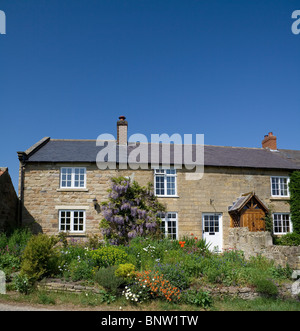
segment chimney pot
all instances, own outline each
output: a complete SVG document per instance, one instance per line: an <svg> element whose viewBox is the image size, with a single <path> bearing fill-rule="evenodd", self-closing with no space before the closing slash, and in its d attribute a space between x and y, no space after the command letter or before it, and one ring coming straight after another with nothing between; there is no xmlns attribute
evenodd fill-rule
<svg viewBox="0 0 300 331"><path fill-rule="evenodd" d="M120 116L118 121L117 122L117 144L120 145L127 145L127 140L128 140L127 136L128 122L124 119L126 119L126 117L122 115L123 116Z"/></svg>

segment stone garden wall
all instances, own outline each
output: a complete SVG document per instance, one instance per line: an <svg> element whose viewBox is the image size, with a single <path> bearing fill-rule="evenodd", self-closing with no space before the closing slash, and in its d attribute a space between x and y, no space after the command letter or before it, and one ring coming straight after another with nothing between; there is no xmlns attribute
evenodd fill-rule
<svg viewBox="0 0 300 331"><path fill-rule="evenodd" d="M243 251L246 259L252 256L256 256L260 254L266 258L274 260L276 265L280 265L284 267L288 265L293 269L300 269L300 246L281 246L273 245L271 236L269 232L251 232L246 228L229 228L229 246L230 248Z"/></svg>

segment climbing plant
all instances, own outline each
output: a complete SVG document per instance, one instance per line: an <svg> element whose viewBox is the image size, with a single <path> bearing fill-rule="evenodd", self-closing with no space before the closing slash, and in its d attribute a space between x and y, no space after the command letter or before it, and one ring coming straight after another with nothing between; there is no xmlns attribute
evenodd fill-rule
<svg viewBox="0 0 300 331"><path fill-rule="evenodd" d="M294 171L290 177L289 189L290 191L290 199L289 203L290 203L291 218L293 226L293 232L299 234L300 236L300 171Z"/></svg>
<svg viewBox="0 0 300 331"><path fill-rule="evenodd" d="M150 184L146 187L142 187L135 181L131 182L129 178L122 177L111 178L111 189L108 190L108 201L101 203L101 212L104 217L100 224L100 228L106 240L111 244L119 245L121 244L125 245L129 243L130 239L140 236L147 237L158 235L160 228L160 219L157 213L165 211L164 207L157 199L153 192L152 185Z"/></svg>

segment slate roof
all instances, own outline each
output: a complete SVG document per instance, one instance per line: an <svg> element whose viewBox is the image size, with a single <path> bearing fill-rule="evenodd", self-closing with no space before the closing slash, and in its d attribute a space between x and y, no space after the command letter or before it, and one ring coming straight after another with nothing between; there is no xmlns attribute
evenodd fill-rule
<svg viewBox="0 0 300 331"><path fill-rule="evenodd" d="M268 210L268 209L264 204L256 195L254 192L251 192L241 195L235 202L234 201L232 206L229 206L228 211L229 213L240 212L245 205L249 202L252 197L254 197L257 201L263 208L263 209Z"/></svg>
<svg viewBox="0 0 300 331"><path fill-rule="evenodd" d="M229 147L221 146L216 146L204 145L204 166L231 167L261 168L270 169L300 170L300 151L288 151L286 150L272 151L266 149L258 148ZM25 152L19 152L24 154L26 162L88 162L95 163L97 154L104 147L96 146L96 140L67 140L51 139L46 137ZM151 161L151 144L143 144L148 153L148 160ZM174 145L171 145L171 165L174 158ZM134 148L130 143L127 150L129 155ZM195 145L192 145L193 155L195 158ZM162 157L161 144L160 146L160 162Z"/></svg>

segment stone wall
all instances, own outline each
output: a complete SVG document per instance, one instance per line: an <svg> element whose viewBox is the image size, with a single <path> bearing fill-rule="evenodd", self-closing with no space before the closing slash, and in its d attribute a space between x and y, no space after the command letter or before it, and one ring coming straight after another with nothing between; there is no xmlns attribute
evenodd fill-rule
<svg viewBox="0 0 300 331"><path fill-rule="evenodd" d="M35 222L37 229L49 234L58 234L58 211L61 207L76 206L86 210L86 234L99 233L99 223L102 215L94 209L93 200L96 196L99 203L107 199L107 190L110 185L109 179L114 176L129 176L143 186L150 182L154 182L153 170L99 170L95 164L87 163L65 164L60 163L44 164L27 163L25 168L24 185L24 204L23 219L25 223ZM228 247L228 241L230 222L230 217L228 213L228 208L241 194L254 191L257 195L267 206L272 205L273 212L289 212L289 206L286 199L271 199L270 176L275 175L287 176L289 172L254 169L224 168L216 167L205 167L205 172L201 180L186 180L187 170L177 170L177 189L178 197L159 198L160 202L164 203L168 211L178 213L178 232L180 236L193 234L198 237L202 238L202 213L222 213L223 248ZM61 166L77 166L86 167L87 179L86 189L60 189L60 170Z"/></svg>
<svg viewBox="0 0 300 331"><path fill-rule="evenodd" d="M14 227L17 223L18 199L12 182L7 168L0 168L0 231L6 230L7 228Z"/></svg>
<svg viewBox="0 0 300 331"><path fill-rule="evenodd" d="M272 238L269 232L251 232L246 228L229 228L229 244L230 248L243 251L246 259L250 258L252 256L256 256L260 254L271 260L274 260L275 264L285 267L288 265L293 269L300 269L300 246L278 246L272 244Z"/></svg>

